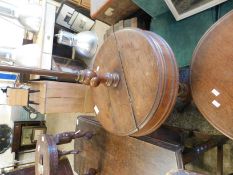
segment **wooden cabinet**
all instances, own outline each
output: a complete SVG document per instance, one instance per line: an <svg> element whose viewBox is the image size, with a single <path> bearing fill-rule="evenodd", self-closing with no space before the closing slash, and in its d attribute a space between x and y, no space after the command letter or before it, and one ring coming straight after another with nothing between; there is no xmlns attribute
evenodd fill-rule
<svg viewBox="0 0 233 175"><path fill-rule="evenodd" d="M31 94L30 95L30 100L34 101L34 102L39 104L37 105L32 105L36 110L43 114L54 113L66 113L79 112L83 112L85 96L85 90L86 86L78 84L72 83L55 82L51 81L43 81L39 82L32 82L31 85L31 89L35 90L39 90L39 92Z"/></svg>
<svg viewBox="0 0 233 175"><path fill-rule="evenodd" d="M136 5L130 0L91 0L91 17L95 19L97 19L111 25L114 24L120 20L127 18L127 17L135 12L140 8Z"/></svg>

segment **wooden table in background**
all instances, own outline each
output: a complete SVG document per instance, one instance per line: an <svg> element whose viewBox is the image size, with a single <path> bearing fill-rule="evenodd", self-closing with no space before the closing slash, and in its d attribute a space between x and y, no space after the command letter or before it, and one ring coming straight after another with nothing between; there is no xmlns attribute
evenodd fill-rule
<svg viewBox="0 0 233 175"><path fill-rule="evenodd" d="M155 175L157 171L160 174L166 174L169 170L180 168L177 162L177 153L181 151L181 149L175 145L165 145L168 149L163 148L141 140L135 138L129 137L125 137L115 136L108 133L96 122L92 120L85 118L79 118L79 125L77 126L77 130L92 130L95 134L91 140L80 139L76 139L75 144L75 149L82 151L79 155L75 155L74 166L77 173L81 175L86 174L91 167L99 171L98 175Z"/></svg>
<svg viewBox="0 0 233 175"><path fill-rule="evenodd" d="M195 131L186 130L168 126L163 126L151 134L149 135L137 138L127 136L125 137L112 135L104 130L97 121L90 117L85 116L78 118L77 130L87 131L91 131L95 134L91 140L79 139L75 139L75 149L81 151L81 153L74 156L74 164L75 170L79 175L88 174L89 169L93 168L97 170L98 175L157 175L159 174L164 175L171 170L184 169L184 165L195 160L207 151L217 146L217 175L223 175L223 144L225 144L228 139L224 136L215 136L203 134Z"/></svg>

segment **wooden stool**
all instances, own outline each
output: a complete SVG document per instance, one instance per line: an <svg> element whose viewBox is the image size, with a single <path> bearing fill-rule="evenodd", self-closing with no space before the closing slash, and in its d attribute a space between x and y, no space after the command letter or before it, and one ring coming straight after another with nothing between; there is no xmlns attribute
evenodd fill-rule
<svg viewBox="0 0 233 175"><path fill-rule="evenodd" d="M64 151L62 151L58 150L57 145L69 143L70 142L74 139L84 137L87 139L89 139L93 136L92 132L85 132L83 133L80 131L76 132L67 132L58 134L54 136L45 134L41 135L39 139L37 141L35 163L35 174L38 175L54 175L59 174L59 161L61 157L70 154L78 154L79 152L78 150Z"/></svg>

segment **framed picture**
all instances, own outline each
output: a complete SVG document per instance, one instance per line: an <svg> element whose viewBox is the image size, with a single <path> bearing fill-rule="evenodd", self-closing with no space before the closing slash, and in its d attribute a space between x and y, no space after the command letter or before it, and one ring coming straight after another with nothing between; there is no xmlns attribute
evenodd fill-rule
<svg viewBox="0 0 233 175"><path fill-rule="evenodd" d="M188 17L203 11L207 9L217 5L226 1L228 0L165 0L166 3L177 21L181 20Z"/></svg>
<svg viewBox="0 0 233 175"><path fill-rule="evenodd" d="M45 134L46 132L46 127L42 127L38 128L33 128L31 141L34 143L36 143L36 142L41 134Z"/></svg>
<svg viewBox="0 0 233 175"><path fill-rule="evenodd" d="M38 138L41 134L45 134L46 132L46 127L42 126L38 127L39 126L23 126L22 129L21 141L21 145L20 146L32 145L36 144L36 142Z"/></svg>
<svg viewBox="0 0 233 175"><path fill-rule="evenodd" d="M31 141L32 135L33 127L27 126L23 126L22 129L21 142L20 146L23 146L35 144Z"/></svg>
<svg viewBox="0 0 233 175"><path fill-rule="evenodd" d="M39 135L41 134L45 134L47 129L44 121L16 121L18 122L14 122L14 126L12 146L12 152L16 152L16 153L21 151L35 149L36 145L36 140L37 140Z"/></svg>
<svg viewBox="0 0 233 175"><path fill-rule="evenodd" d="M90 12L86 9L83 7L79 6L73 2L68 0L64 1L63 1L58 11L56 18L56 25L58 25L65 29L69 29L71 31L75 32L79 32L91 30L95 23L95 22L90 16Z"/></svg>

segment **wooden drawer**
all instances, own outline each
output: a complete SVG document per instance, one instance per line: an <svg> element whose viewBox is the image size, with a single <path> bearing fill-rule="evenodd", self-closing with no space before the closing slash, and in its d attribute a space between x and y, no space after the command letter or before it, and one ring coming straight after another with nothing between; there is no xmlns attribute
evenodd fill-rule
<svg viewBox="0 0 233 175"><path fill-rule="evenodd" d="M127 18L127 17L135 12L139 9L137 5L136 5L130 0L91 0L91 17L95 19L97 19L111 25L114 24L120 20Z"/></svg>

